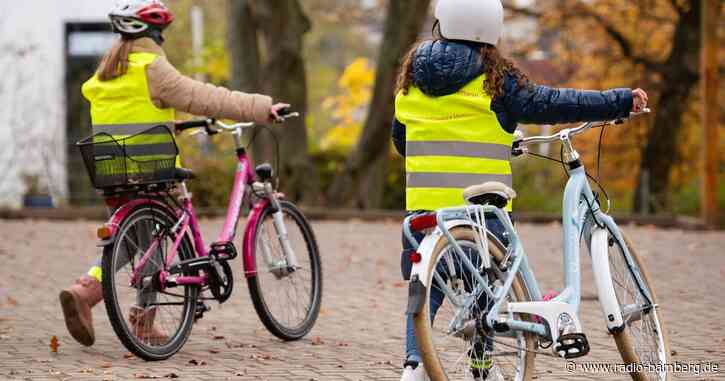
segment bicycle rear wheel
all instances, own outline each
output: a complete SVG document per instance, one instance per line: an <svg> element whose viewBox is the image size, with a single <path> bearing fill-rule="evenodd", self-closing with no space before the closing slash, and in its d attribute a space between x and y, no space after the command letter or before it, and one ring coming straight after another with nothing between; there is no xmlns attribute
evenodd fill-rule
<svg viewBox="0 0 725 381"><path fill-rule="evenodd" d="M121 223L115 242L104 248L102 267L103 274L102 281L106 309L112 326L118 338L128 350L143 359L150 361L167 359L180 350L190 335L193 322L198 291L198 286L180 286L166 291L170 293L161 293L155 275L164 268L164 263L167 255L173 246L174 238L170 231L175 222L174 215L158 206L152 205L143 205L132 211ZM189 236L185 235L178 250L178 254L172 266L180 261L194 258L194 253ZM141 275L137 283L132 285L133 270L148 251L152 253L148 261L141 270Z"/></svg>
<svg viewBox="0 0 725 381"><path fill-rule="evenodd" d="M537 339L533 334L518 332L511 338L495 336L495 341L485 337L471 327L488 309L476 302L469 309L461 306L465 299L476 298L480 301L481 295L472 294L479 282L469 273L464 271L463 261L447 240L441 239L434 249L429 267L425 300L422 311L414 317L414 328L417 342L428 377L435 381L458 380L531 380L534 374L535 351L537 347ZM456 228L450 231L456 241L470 257L475 266L483 260L476 249L475 232L469 228ZM530 299L521 276L517 274L510 292L502 306L502 311L506 311L506 303L529 301ZM489 237L489 254L494 263L499 263L505 258L505 250L497 240ZM507 275L494 266L495 279L487 279L488 284L479 286L488 287L505 281ZM441 293L445 295L433 318L430 313L435 293ZM460 315L467 322L461 330L460 324L450 325ZM485 365L485 376L474 364L485 364L490 361L490 365ZM446 291L453 291L454 296Z"/></svg>
<svg viewBox="0 0 725 381"><path fill-rule="evenodd" d="M622 358L625 364L643 365L642 369L637 369L629 374L635 380L655 380L662 381L671 379L671 375L666 368L667 364L671 363L670 358L669 341L667 335L656 300L656 296L643 262L636 252L630 240L625 235L625 242L634 266L630 266L620 245L616 243L609 248L609 264L616 297L622 311L625 324L624 329L613 334ZM646 298L636 279L635 271L639 273L646 289L653 298L652 302L653 306L648 305Z"/></svg>
<svg viewBox="0 0 725 381"><path fill-rule="evenodd" d="M318 248L312 228L303 215L292 203L280 200L280 208L283 223L286 228L290 245L295 254L298 263L295 268L289 265L280 241L280 235L274 223L275 210L271 205L264 210L257 224L254 253L256 265L256 275L247 278L250 294L256 311L262 322L269 331L280 339L288 341L300 339L312 329L319 314L322 291L322 271Z"/></svg>

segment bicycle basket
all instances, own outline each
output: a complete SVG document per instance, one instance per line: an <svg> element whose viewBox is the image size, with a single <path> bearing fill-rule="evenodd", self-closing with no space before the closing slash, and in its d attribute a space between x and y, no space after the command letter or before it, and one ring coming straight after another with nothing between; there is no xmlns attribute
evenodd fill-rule
<svg viewBox="0 0 725 381"><path fill-rule="evenodd" d="M98 189L103 189L160 183L174 182L178 151L174 136L168 126L158 125L137 134L126 137L116 138L107 133L101 133L95 134L76 143L79 148L93 186Z"/></svg>

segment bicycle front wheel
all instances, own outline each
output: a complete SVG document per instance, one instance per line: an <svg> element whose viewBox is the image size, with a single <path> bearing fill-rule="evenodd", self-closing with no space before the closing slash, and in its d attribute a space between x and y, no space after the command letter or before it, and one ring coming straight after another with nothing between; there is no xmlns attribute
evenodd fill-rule
<svg viewBox="0 0 725 381"><path fill-rule="evenodd" d="M479 271L484 283L470 271L461 255L445 239L441 239L433 251L426 279L426 298L421 312L414 316L414 331L425 369L431 379L435 381L460 380L505 380L528 381L532 379L534 372L535 351L537 347L537 338L531 333L516 332L512 337L494 336L484 336L479 328L481 320L492 303L484 293L483 288L503 284L508 274L501 271L497 265L505 258L505 249L496 239L489 237L489 253L480 254L476 248L476 232L468 228L455 228L450 232L474 267L479 268L484 259L483 255L490 255L492 265L492 272ZM507 311L507 303L530 301L523 279L517 274L509 294L504 296L502 311ZM514 316L521 319L526 317Z"/></svg>
<svg viewBox="0 0 725 381"><path fill-rule="evenodd" d="M165 266L165 261L174 243L174 237L170 232L176 220L171 213L157 206L151 205L143 205L134 210L121 222L115 242L104 249L102 264L102 284L107 313L112 326L118 338L130 352L148 361L162 360L170 357L180 349L188 339L192 328L198 291L198 286L182 286L161 291L157 275ZM189 237L185 233L178 250L178 254L172 266L180 261L194 258L194 252ZM140 266L138 277L134 283L134 269ZM142 258L149 253L147 262L141 266ZM185 273L189 276L198 274Z"/></svg>
<svg viewBox="0 0 725 381"><path fill-rule="evenodd" d="M667 371L667 366L670 362L669 342L659 309L656 303L656 296L643 262L626 236L625 242L632 261L628 261L623 248L615 241L609 241L615 244L609 247L609 262L612 279L617 300L623 313L624 329L613 334L624 363L637 365L637 369L630 373L631 377L638 381L650 380L665 381L671 379L671 373ZM651 305L644 293L645 290L652 296ZM642 283L638 282L636 273L640 275Z"/></svg>
<svg viewBox="0 0 725 381"><path fill-rule="evenodd" d="M322 291L322 271L318 248L312 228L301 212L291 202L281 201L278 218L287 232L287 239L296 259L296 266L291 263L283 247L283 236L275 223L275 210L271 205L264 210L256 226L255 246L254 253L256 265L256 274L247 278L250 293L256 311L262 322L269 331L280 339L288 341L300 339L312 329L319 314Z"/></svg>

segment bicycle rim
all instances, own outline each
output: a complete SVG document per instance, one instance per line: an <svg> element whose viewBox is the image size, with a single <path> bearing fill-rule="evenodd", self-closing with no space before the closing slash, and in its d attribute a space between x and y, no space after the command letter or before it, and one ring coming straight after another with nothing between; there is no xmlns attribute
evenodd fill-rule
<svg viewBox="0 0 725 381"><path fill-rule="evenodd" d="M322 289L321 267L318 249L311 227L299 210L290 203L282 201L280 205L290 244L296 255L297 267L292 269L288 264L273 221L273 212L270 207L263 213L258 223L255 244L256 275L248 278L249 288L257 313L268 330L282 340L293 340L301 338L310 331L316 320L319 313Z"/></svg>
<svg viewBox="0 0 725 381"><path fill-rule="evenodd" d="M155 274L163 269L166 256L173 246L173 239L166 233L173 224L173 220L163 211L157 208L144 207L135 211L122 223L116 240L113 245L107 247L104 254L103 275L104 295L108 314L115 332L124 345L133 353L147 360L161 360L169 357L178 351L187 339L190 333L198 289L194 286L184 287L183 297L160 293L153 279ZM148 261L141 269L141 278L137 284L131 287L133 269L152 245L156 247ZM194 256L189 239L185 237L180 246L174 264L182 260L190 259Z"/></svg>
<svg viewBox="0 0 725 381"><path fill-rule="evenodd" d="M643 264L629 240L625 238L625 243L631 256L632 261L628 262L621 247L617 244L609 248L609 264L615 292L620 307L623 311L625 324L623 331L614 334L618 349L625 363L643 365L643 368L630 373L634 380L669 380L671 376L667 371L666 366L670 361L669 345L660 311L656 306L651 308L648 312L642 309L647 306L647 300L639 286L633 271L639 271L645 287L655 300L651 301L656 305L656 297ZM630 267L629 263L633 263L636 269Z"/></svg>
<svg viewBox="0 0 725 381"><path fill-rule="evenodd" d="M457 316L465 316L464 321L471 321L482 315L487 308L481 305L474 305L470 308L465 308L454 305L452 296L446 295L433 319L429 319L433 295L443 288L434 279L434 272L430 270L427 289L427 297L422 311L413 318L417 342L423 358L423 363L431 380L529 380L533 377L536 341L533 335L520 332L513 337L494 336L493 340L484 338L479 332L471 335L460 329L461 324L451 325ZM468 297L476 298L472 291L478 283L471 275L461 271L462 261L446 240L442 238L433 253L430 269L434 269L450 289L457 283L459 301ZM471 256L474 264L479 263L476 257L474 232L466 227L450 231L458 242ZM506 311L508 302L529 300L521 279L517 277L511 291L502 306L502 311ZM504 253L498 243L490 238L489 243L490 256L497 262L503 259ZM496 278L492 281L499 286L505 279L505 275L496 270ZM492 366L484 373L474 365L486 363L492 361Z"/></svg>

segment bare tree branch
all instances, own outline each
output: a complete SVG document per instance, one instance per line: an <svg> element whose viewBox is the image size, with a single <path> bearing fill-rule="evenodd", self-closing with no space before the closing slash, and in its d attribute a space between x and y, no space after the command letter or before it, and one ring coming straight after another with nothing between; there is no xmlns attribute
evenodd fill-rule
<svg viewBox="0 0 725 381"><path fill-rule="evenodd" d="M672 6L677 13L682 14L686 11L680 4L678 0L670 0L670 2Z"/></svg>
<svg viewBox="0 0 725 381"><path fill-rule="evenodd" d="M512 4L511 1L504 1L503 4L505 9L512 13L512 14L517 15L533 18L538 18L542 17L542 13L533 9L529 7L519 7Z"/></svg>
<svg viewBox="0 0 725 381"><path fill-rule="evenodd" d="M620 48L623 55L635 63L644 65L649 70L661 72L665 69L662 64L647 57L635 53L630 40L607 19L605 17L583 4L578 4L570 14L572 16L578 16L589 17L599 24L610 37Z"/></svg>

